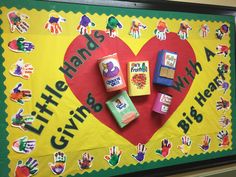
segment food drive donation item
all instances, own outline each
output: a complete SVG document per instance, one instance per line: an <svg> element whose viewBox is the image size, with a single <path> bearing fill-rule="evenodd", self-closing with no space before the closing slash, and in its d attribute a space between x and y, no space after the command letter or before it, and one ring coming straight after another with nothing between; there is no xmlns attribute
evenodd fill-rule
<svg viewBox="0 0 236 177"><path fill-rule="evenodd" d="M102 75L103 80L106 88L106 91L109 92L119 90L126 87L125 81L121 69L116 52L115 54L109 55L102 58L98 60L98 63L100 71Z"/></svg>
<svg viewBox="0 0 236 177"><path fill-rule="evenodd" d="M155 69L153 83L158 84L159 84L167 86L172 86L175 72L176 68L177 57L177 53L166 51L168 50L161 50L158 54L158 56Z"/></svg>
<svg viewBox="0 0 236 177"><path fill-rule="evenodd" d="M128 95L126 91L124 91L122 92L106 102L107 105L109 109L115 118L120 127L122 128L124 127L139 116L139 114L136 109L134 105Z"/></svg>
<svg viewBox="0 0 236 177"><path fill-rule="evenodd" d="M153 107L153 111L161 114L167 114L170 104L171 104L172 96L162 93L157 93L157 96Z"/></svg>
<svg viewBox="0 0 236 177"><path fill-rule="evenodd" d="M149 66L149 62L147 61L135 61L133 62L128 62L127 72L128 74L128 90L129 96L137 96L146 95L150 95L150 83Z"/></svg>

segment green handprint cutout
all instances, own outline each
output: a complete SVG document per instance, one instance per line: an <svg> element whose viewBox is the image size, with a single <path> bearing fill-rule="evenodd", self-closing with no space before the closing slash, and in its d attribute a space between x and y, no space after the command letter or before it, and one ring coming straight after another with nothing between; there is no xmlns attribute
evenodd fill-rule
<svg viewBox="0 0 236 177"><path fill-rule="evenodd" d="M119 151L118 148L119 147L114 146L110 148L110 154L105 156L104 157L105 160L108 160L106 161L110 164L108 165L115 166L119 163L122 152L123 151Z"/></svg>
<svg viewBox="0 0 236 177"><path fill-rule="evenodd" d="M34 119L34 117L33 116L29 114L27 115L23 115L24 109L22 108L20 108L16 114L12 116L11 121L11 126L22 129L24 131L26 130L25 126L27 125L31 125L33 123Z"/></svg>
<svg viewBox="0 0 236 177"><path fill-rule="evenodd" d="M118 21L119 20L115 18L117 17L112 16L110 17L109 17L107 22L106 29L106 33L110 34L109 35L109 37L115 38L118 34L117 29L117 27L121 29L122 28L122 24Z"/></svg>
<svg viewBox="0 0 236 177"><path fill-rule="evenodd" d="M22 137L14 141L12 146L13 150L19 153L29 153L34 150L34 149L36 145L36 140L28 140L28 138L29 137L26 136Z"/></svg>

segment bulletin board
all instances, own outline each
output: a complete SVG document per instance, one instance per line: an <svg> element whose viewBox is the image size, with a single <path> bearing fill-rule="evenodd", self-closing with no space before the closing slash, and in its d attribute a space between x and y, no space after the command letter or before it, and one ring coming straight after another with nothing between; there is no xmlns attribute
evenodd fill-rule
<svg viewBox="0 0 236 177"><path fill-rule="evenodd" d="M37 1L29 1L3 0L0 7L0 31L1 37L0 44L1 61L0 65L1 127L0 152L1 175L21 177L36 176L40 177L51 176L104 176L119 175L134 172L223 157L236 154L235 116L235 24L233 16L214 15L112 7ZM122 72L125 86L119 90L108 92L99 67L99 59L115 54ZM142 95L146 91L142 90L139 96L127 96L129 92L128 86L132 82L137 82L129 78L128 63L148 61L148 83L150 93ZM122 127L113 115L114 109L108 107L108 101L120 94L125 94L124 98L125 103L132 104L138 113L134 120L127 120ZM163 73L169 78L173 75L172 85L158 84L154 82L157 64L161 59L161 52L175 53L177 57L174 73ZM171 101L168 105L168 111L164 114L158 113L152 110L159 92L171 96ZM107 66L106 71L113 75L117 68ZM136 79L143 79L138 75ZM136 86L142 88L142 84Z"/></svg>

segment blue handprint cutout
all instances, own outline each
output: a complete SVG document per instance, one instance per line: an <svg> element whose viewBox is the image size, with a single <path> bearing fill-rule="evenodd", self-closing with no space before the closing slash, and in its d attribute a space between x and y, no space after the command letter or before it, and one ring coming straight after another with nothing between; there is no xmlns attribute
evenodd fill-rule
<svg viewBox="0 0 236 177"><path fill-rule="evenodd" d="M142 162L144 160L147 148L146 149L145 144L143 144L139 143L137 146L137 154L136 155L132 154L131 156L136 160L139 162Z"/></svg>

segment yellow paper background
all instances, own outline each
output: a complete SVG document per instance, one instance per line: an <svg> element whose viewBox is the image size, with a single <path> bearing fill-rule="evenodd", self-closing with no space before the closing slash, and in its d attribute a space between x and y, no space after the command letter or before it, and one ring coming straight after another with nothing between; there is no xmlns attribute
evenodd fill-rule
<svg viewBox="0 0 236 177"><path fill-rule="evenodd" d="M26 161L29 157L33 157L39 161L39 171L37 176L41 177L50 176L54 176L49 168L48 163L53 161L53 153L57 151L50 144L50 139L52 135L58 134L57 127L64 127L70 117L69 111L74 110L81 105L81 104L69 89L63 93L62 99L54 98L60 103L57 107L49 105L49 109L53 110L54 115L48 118L50 123L45 124L43 132L40 136L10 126L11 122L11 117L17 112L20 107L24 108L24 114L28 114L35 109L35 103L38 102L44 104L44 100L40 97L42 93L49 94L44 88L47 84L55 89L55 82L59 80L65 81L64 75L57 69L63 65L64 55L68 46L78 34L76 29L82 15L81 13L66 13L60 10L59 14L66 19L66 22L61 24L63 31L60 35L52 35L49 31L44 29L44 25L48 20L50 12L43 10L39 11L35 10L19 9L21 13L27 14L30 18L27 21L30 25L28 32L23 34L17 32L11 33L7 17L7 12L18 9L13 9L2 8L2 13L1 17L3 22L1 26L3 30L2 38L4 39L3 43L4 53L3 52L5 70L4 75L7 79L4 83L6 87L5 94L8 96L12 88L19 82L23 82L23 88L32 90L33 96L30 102L26 102L23 106L13 102L8 98L6 100L7 107L6 111L8 115L7 119L9 136L6 138L9 142L10 175L8 176L13 176L15 167L19 159ZM203 93L213 79L218 75L217 70L217 66L220 61L230 65L230 56L225 57L217 55L208 63L205 55L204 46L215 52L216 45L223 44L230 46L229 34L220 41L215 38L215 29L225 22L220 22L184 20L194 29L189 34L188 41L194 50L198 62L200 62L203 70L198 76L197 74L187 95L181 104L162 128L156 132L146 145L147 149L145 162L163 160L164 158L155 154L155 151L160 148L162 139L167 138L172 142L172 149L167 159L185 156L176 146L181 145L181 137L184 135L182 130L176 126L183 117L182 112L190 110L190 105L194 105L199 112L205 116L201 123L194 122L191 126L187 134L192 140L190 155L205 153L199 147L202 141L204 135L209 135L212 139L210 148L208 152L222 151L224 149L231 149L231 145L227 148L222 148L217 145L221 142L217 139L217 133L223 129L218 122L222 115L222 111L216 111L215 105L222 95L225 99L230 100L230 90L223 94L223 91L214 91L203 107L199 106L194 99L198 92ZM83 152L88 152L95 157L93 163L92 168L86 171L98 170L111 168L104 159L104 156L109 154L109 147L116 145L123 152L119 166L137 164L137 163L130 155L136 153L136 147L101 123L90 113L83 124L77 124L79 130L72 132L76 135L70 141L68 145L63 151L67 156L67 164L63 176L70 174L82 173L86 172L79 169L77 161L82 158ZM136 55L144 44L153 36L153 32L160 18L127 17L115 16L122 24L124 28L118 30L119 36L132 50ZM16 62L19 58L23 58L25 62L33 65L35 70L30 79L26 80L9 74L9 69L12 64ZM37 139L36 149L29 154L18 154L11 149L12 142L22 136L27 136L31 139ZM29 53L15 53L9 50L7 46L8 42L21 36L35 45L35 49ZM148 27L146 30L141 30L142 35L140 39L135 39L128 35L131 23L131 20L137 18ZM100 14L87 14L96 25L92 30L105 30L107 18L111 15ZM180 23L183 19L164 19L167 23L168 27L171 32L178 32ZM205 23L209 24L210 32L206 38L199 37L199 27ZM231 110L225 112L226 117L231 119ZM231 126L226 127L231 139ZM35 128L42 122L34 121ZM225 80L230 81L229 73Z"/></svg>

